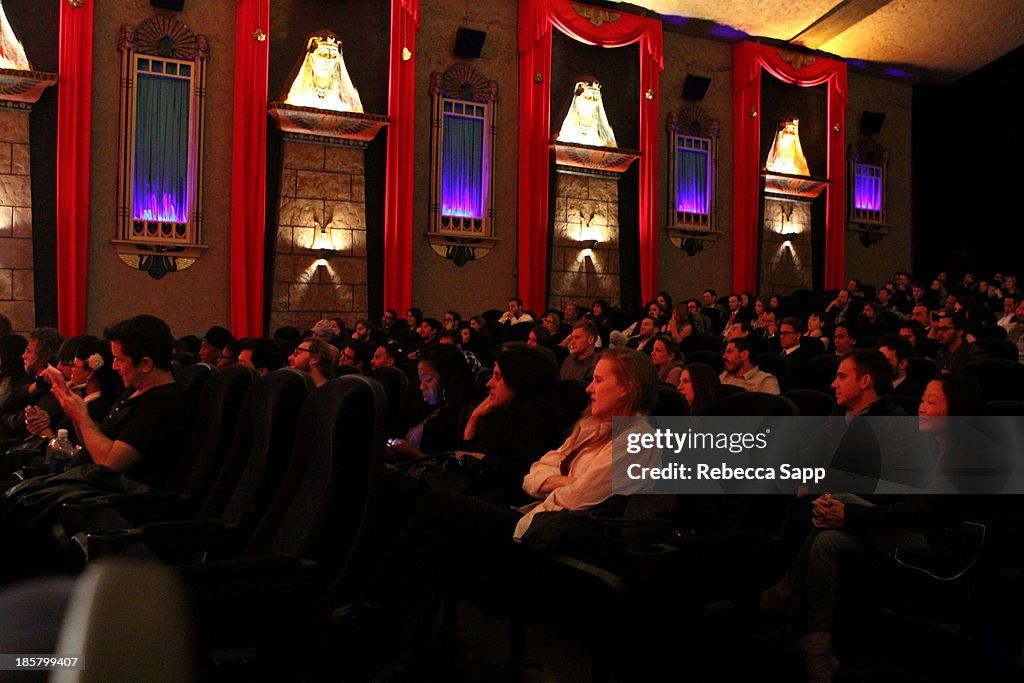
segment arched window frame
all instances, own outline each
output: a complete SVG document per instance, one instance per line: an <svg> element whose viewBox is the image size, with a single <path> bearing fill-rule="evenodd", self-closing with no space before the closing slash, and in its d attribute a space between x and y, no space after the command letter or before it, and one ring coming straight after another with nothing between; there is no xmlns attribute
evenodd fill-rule
<svg viewBox="0 0 1024 683"><path fill-rule="evenodd" d="M203 156L206 67L208 55L208 42L205 36L194 34L187 25L168 15L155 15L134 29L123 25L119 43L122 59L117 207L115 249L122 261L158 279L169 273L190 267L207 247L203 243ZM186 83L187 101L181 103L186 114L183 156L187 170L183 193L186 210L181 219L142 215L136 199L136 167L139 126L139 80L151 76L158 76Z"/></svg>
<svg viewBox="0 0 1024 683"><path fill-rule="evenodd" d="M497 84L485 78L471 64L459 63L442 72L435 72L431 77L430 93L432 101L431 132L431 147L430 210L428 240L435 252L461 266L486 255L499 240L494 234L494 198L493 183L495 126L494 119ZM445 173L453 160L445 156L452 153L451 146L445 147L446 121L448 117L469 119L481 122L482 136L477 159L466 160L480 169L477 202L478 210L472 215L459 215L457 211L446 210L445 185Z"/></svg>
<svg viewBox="0 0 1024 683"><path fill-rule="evenodd" d="M667 120L669 176L666 230L672 243L692 256L720 238L721 232L718 222L717 154L720 123L697 103L688 103L678 110L670 112ZM681 207L685 203L680 196L680 165L681 153L705 154L707 158L704 170L705 206L691 211Z"/></svg>

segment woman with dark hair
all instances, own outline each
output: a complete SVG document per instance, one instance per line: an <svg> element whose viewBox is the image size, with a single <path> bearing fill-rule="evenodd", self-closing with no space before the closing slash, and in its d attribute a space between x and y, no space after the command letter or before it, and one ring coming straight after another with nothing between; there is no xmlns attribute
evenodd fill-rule
<svg viewBox="0 0 1024 683"><path fill-rule="evenodd" d="M949 528L965 519L964 512L971 497L939 494L959 488L956 473L963 472L963 452L970 439L949 416L976 416L983 406L981 389L973 379L955 375L943 375L928 383L919 408L918 431L930 442L933 465L927 480L921 482L924 495L904 495L901 502L877 505L852 494L825 494L812 502L813 525L794 564L779 583L761 594L761 610L795 616L804 614L806 633L800 640L809 681L830 681L840 666L831 649L833 618L840 573L860 566L864 556L899 558L900 551L911 551L916 555L941 553L966 558L962 535Z"/></svg>
<svg viewBox="0 0 1024 683"><path fill-rule="evenodd" d="M667 325L669 321L669 313L670 309L665 309L663 305L656 301L652 301L647 308L646 315L654 320L656 329L662 331Z"/></svg>
<svg viewBox="0 0 1024 683"><path fill-rule="evenodd" d="M413 460L421 458L426 454L454 450L459 447L469 408L468 402L472 392L472 380L466 359L460 349L451 344L436 344L425 348L418 362L418 374L423 401L431 411L424 420L410 429L405 439L396 439L389 441L386 451L388 458L394 460Z"/></svg>
<svg viewBox="0 0 1024 683"><path fill-rule="evenodd" d="M598 332L603 347L608 347L612 323L611 309L607 300L603 299L598 299L593 302L591 310L592 321Z"/></svg>
<svg viewBox="0 0 1024 683"><path fill-rule="evenodd" d="M807 330L804 336L818 339L822 344L825 350L828 351L831 345L831 341L824 328L825 316L822 312L816 311L809 314L807 324Z"/></svg>
<svg viewBox="0 0 1024 683"><path fill-rule="evenodd" d="M719 376L712 367L702 363L690 363L685 365L680 375L677 388L686 398L689 405L690 415L701 415L718 397L721 384Z"/></svg>
<svg viewBox="0 0 1024 683"><path fill-rule="evenodd" d="M658 292L655 300L667 314L673 307L673 297L666 291L663 290Z"/></svg>
<svg viewBox="0 0 1024 683"><path fill-rule="evenodd" d="M461 328L458 332L461 341L458 345L461 350L471 353L477 357L482 365L489 367L492 363L492 355L490 337L484 332L478 332L476 328L471 326Z"/></svg>
<svg viewBox="0 0 1024 683"><path fill-rule="evenodd" d="M0 407L4 404L14 389L22 383L26 375L22 356L27 346L27 340L22 336L13 334L0 337Z"/></svg>
<svg viewBox="0 0 1024 683"><path fill-rule="evenodd" d="M657 370L657 379L659 383L667 383L674 387L678 385L683 366L683 358L677 343L669 335L658 335L655 340L652 347L651 359Z"/></svg>
<svg viewBox="0 0 1024 683"><path fill-rule="evenodd" d="M550 396L558 375L558 369L543 352L531 346L511 346L497 353L492 378L487 382L488 396L472 411L464 431L464 449L456 452L458 458L467 457L478 462L478 472L462 491L501 504L521 504L525 501L521 486L530 464L557 444L559 437L559 411Z"/></svg>

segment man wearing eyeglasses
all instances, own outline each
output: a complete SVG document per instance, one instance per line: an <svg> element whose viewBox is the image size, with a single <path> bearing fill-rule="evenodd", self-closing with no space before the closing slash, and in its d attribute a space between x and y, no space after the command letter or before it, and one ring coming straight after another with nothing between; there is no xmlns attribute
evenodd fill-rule
<svg viewBox="0 0 1024 683"><path fill-rule="evenodd" d="M332 346L318 337L311 337L303 340L289 357L289 367L306 372L311 376L316 387L322 386L334 376L333 368L335 364L335 357L331 350Z"/></svg>

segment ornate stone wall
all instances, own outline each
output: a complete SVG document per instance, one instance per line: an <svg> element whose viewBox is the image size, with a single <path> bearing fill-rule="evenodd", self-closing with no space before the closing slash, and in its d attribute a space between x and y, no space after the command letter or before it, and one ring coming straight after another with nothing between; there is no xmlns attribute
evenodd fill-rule
<svg viewBox="0 0 1024 683"><path fill-rule="evenodd" d="M366 227L364 149L295 141L286 139L282 144L282 166L277 235L274 262L270 332L285 324L308 330L320 318L341 317L348 325L367 314ZM314 249L314 242L320 237L321 227L326 228L326 235L336 250L325 258L326 265L318 267L317 262L323 254Z"/></svg>
<svg viewBox="0 0 1024 683"><path fill-rule="evenodd" d="M618 203L618 179L570 174L559 172L556 179L557 189L553 206L554 224L551 258L548 305L562 310L566 302L575 302L588 308L594 299L603 298L618 306L620 290ZM583 240L597 240L592 249Z"/></svg>
<svg viewBox="0 0 1024 683"><path fill-rule="evenodd" d="M34 281L29 148L29 110L0 108L0 312L9 317L15 331L26 332L35 326Z"/></svg>
<svg viewBox="0 0 1024 683"><path fill-rule="evenodd" d="M761 294L789 294L796 289L812 287L811 266L812 253L811 232L811 205L807 202L765 198L764 203L764 213L760 249L760 266L759 289Z"/></svg>

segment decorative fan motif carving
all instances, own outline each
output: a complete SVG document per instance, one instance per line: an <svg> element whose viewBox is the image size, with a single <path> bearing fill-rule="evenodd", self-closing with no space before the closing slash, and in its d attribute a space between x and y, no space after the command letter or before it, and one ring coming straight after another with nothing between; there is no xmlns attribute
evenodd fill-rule
<svg viewBox="0 0 1024 683"><path fill-rule="evenodd" d="M158 15L149 19L139 26L135 33L136 52L143 54L158 55L164 57L183 60L189 60L194 59L198 48L198 38L187 25L167 15Z"/></svg>
<svg viewBox="0 0 1024 683"><path fill-rule="evenodd" d="M485 102L496 99L497 92L495 82L487 79L474 69L470 64L461 63L453 66L443 73L441 80L442 95L446 97L456 97L463 100Z"/></svg>

